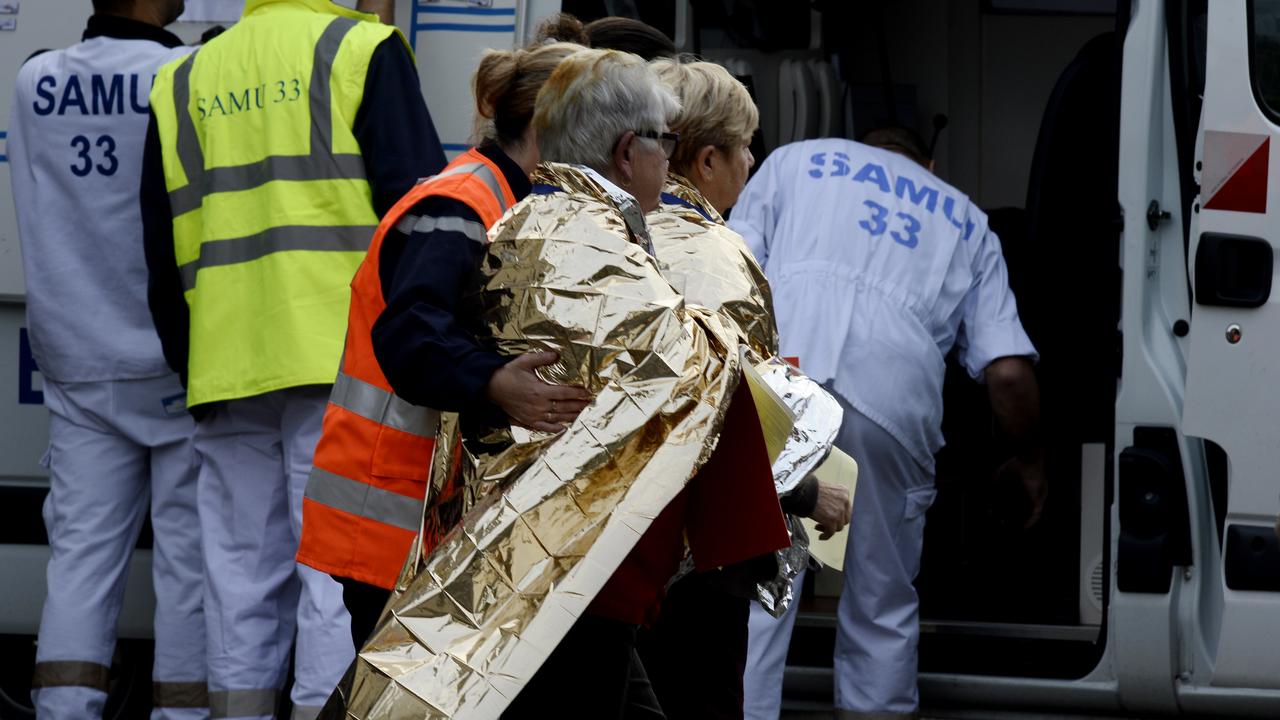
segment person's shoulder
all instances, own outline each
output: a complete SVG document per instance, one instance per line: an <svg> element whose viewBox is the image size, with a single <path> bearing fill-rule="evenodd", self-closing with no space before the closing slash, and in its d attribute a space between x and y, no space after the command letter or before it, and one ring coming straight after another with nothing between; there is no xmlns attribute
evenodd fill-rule
<svg viewBox="0 0 1280 720"><path fill-rule="evenodd" d="M847 141L854 149L849 154L855 160L853 172L858 173L861 166L871 162L883 168L894 186L893 191L899 195L909 195L916 192L937 192L939 204L951 206L949 213L953 217L968 217L970 221L985 227L986 215L966 193L908 157L896 152L851 141ZM910 184L900 188L897 178L905 178Z"/></svg>
<svg viewBox="0 0 1280 720"><path fill-rule="evenodd" d="M771 153L770 157L776 156L781 159L796 158L808 158L820 153L826 153L830 154L839 153L849 156L857 154L865 150L876 150L853 140L842 138L816 138L797 141L781 146Z"/></svg>
<svg viewBox="0 0 1280 720"><path fill-rule="evenodd" d="M770 153L760 171L765 172L799 172L816 178L831 173L841 177L869 162L882 168L905 169L897 160L906 160L892 153L844 138L817 138L797 141L781 146Z"/></svg>
<svg viewBox="0 0 1280 720"><path fill-rule="evenodd" d="M413 205L408 213L421 217L433 217L437 218L452 217L479 220L479 215L471 206L461 200L445 195L428 195Z"/></svg>
<svg viewBox="0 0 1280 720"><path fill-rule="evenodd" d="M396 52L396 54L408 54L410 49L399 30L397 26L371 20L361 20L355 22L350 28L348 32L352 38L362 38L377 45L377 49L386 52ZM389 43L392 39L395 43Z"/></svg>
<svg viewBox="0 0 1280 720"><path fill-rule="evenodd" d="M30 106L27 104L35 97L38 91L37 86L41 78L54 72L65 54L65 50L43 49L35 52L26 59L19 68L14 85L14 98L16 107ZM46 89L39 92L48 93Z"/></svg>
<svg viewBox="0 0 1280 720"><path fill-rule="evenodd" d="M201 46L191 46L181 45L173 47L156 47L155 52L160 59L162 65L170 64L179 61L183 60L199 50Z"/></svg>
<svg viewBox="0 0 1280 720"><path fill-rule="evenodd" d="M813 139L792 142L778 147L768 154L759 171L775 169L787 163L822 152L835 148L839 143L838 139Z"/></svg>
<svg viewBox="0 0 1280 720"><path fill-rule="evenodd" d="M37 50L27 57L20 66L18 73L19 80L44 72L51 66L56 65L66 51L46 48Z"/></svg>
<svg viewBox="0 0 1280 720"><path fill-rule="evenodd" d="M861 147L868 147L855 141L845 138L829 137L827 138L814 138L792 142L779 148L799 153L804 153L818 151L837 151L852 152Z"/></svg>

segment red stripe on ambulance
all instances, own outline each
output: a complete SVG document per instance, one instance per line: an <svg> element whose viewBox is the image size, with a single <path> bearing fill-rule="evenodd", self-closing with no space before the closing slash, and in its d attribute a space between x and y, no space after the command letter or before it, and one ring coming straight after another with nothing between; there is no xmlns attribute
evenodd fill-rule
<svg viewBox="0 0 1280 720"><path fill-rule="evenodd" d="M1267 200L1270 138L1266 135L1209 131L1205 133L1204 168L1202 182L1207 200L1204 204L1204 209L1257 213L1266 213Z"/></svg>

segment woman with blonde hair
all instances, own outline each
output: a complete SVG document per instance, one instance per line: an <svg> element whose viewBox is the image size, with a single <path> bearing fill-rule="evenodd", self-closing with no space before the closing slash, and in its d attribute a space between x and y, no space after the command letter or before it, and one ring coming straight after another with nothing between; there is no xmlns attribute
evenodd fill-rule
<svg viewBox="0 0 1280 720"><path fill-rule="evenodd" d="M530 193L529 176L540 157L531 123L537 94L558 63L583 47L559 42L527 50L487 52L473 77L480 145L460 155L439 174L413 188L385 215L354 281L344 357L327 410L305 496L299 562L331 574L343 585L344 601L352 617L352 638L358 649L371 632L407 556L421 520L437 412L474 408L532 430L553 430L574 417L590 397L583 389L544 383L533 371L557 360L553 352L532 353L514 358L500 355L478 341L459 317L459 301L484 252L486 231L506 209Z"/></svg>
<svg viewBox="0 0 1280 720"><path fill-rule="evenodd" d="M753 600L778 615L793 601L791 581L808 559L807 539L796 517L812 517L824 533L838 532L849 520L851 505L847 489L821 482L808 474L833 440L839 426L840 406L819 387L778 358L778 337L767 279L741 237L726 226L722 216L737 200L755 160L748 147L758 124L758 111L746 88L724 68L712 63L657 59L650 65L680 99L683 107L671 127L680 135L658 208L647 215L655 253L664 276L688 301L716 311L737 331L741 341L751 349L750 358L786 398L804 400L793 407L804 436L793 434L792 442L820 447L802 466L784 464L775 467L776 489L792 535L792 547L775 555L777 574L758 582L749 582L760 561L716 573L690 574L672 585L661 616L641 646L654 688L669 718L742 717L744 700L743 674L748 654L748 625Z"/></svg>

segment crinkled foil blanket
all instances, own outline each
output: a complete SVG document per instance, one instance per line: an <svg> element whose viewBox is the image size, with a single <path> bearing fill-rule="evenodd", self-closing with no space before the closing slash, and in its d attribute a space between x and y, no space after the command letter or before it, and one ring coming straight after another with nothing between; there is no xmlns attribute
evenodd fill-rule
<svg viewBox="0 0 1280 720"><path fill-rule="evenodd" d="M663 274L691 305L699 305L717 312L734 325L767 384L783 399L795 417L795 424L773 468L776 488L780 497L790 492L826 458L841 424L843 412L837 401L815 382L777 357L778 339L769 286L763 272L740 235L724 225L720 217L693 185L681 176L671 174L664 188L664 203L648 216L650 236ZM809 541L798 518L789 515L785 517L792 537L792 546L777 552L778 572L773 579L758 586L758 601L772 614L779 617L792 602L792 581L809 560Z"/></svg>
<svg viewBox="0 0 1280 720"><path fill-rule="evenodd" d="M651 522L710 455L740 371L737 335L709 311L685 306L646 251L643 221L632 208L620 208L602 179L568 166L546 165L535 180L567 191L528 197L492 229L476 298L484 327L502 353L509 355L552 349L562 357L542 375L547 382L585 385L596 397L568 429L557 436L508 430L493 431L456 463L470 485L490 490L473 494L459 521L425 557L410 563L391 605L321 716L328 718L495 718L512 700L622 561Z"/></svg>

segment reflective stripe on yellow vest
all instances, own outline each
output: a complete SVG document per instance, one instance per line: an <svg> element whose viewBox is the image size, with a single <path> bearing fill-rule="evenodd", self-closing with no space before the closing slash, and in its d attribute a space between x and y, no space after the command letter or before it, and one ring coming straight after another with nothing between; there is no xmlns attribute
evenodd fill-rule
<svg viewBox="0 0 1280 720"><path fill-rule="evenodd" d="M336 6L300 0L279 0L268 3L251 3L244 18L229 31L185 59L164 67L150 96L162 147L166 182L173 217L175 253L191 315L188 406L260 394L292 386L332 383L341 352L349 298L348 285L378 224L360 150L351 128L362 100L368 63L376 47L397 30Z"/></svg>

